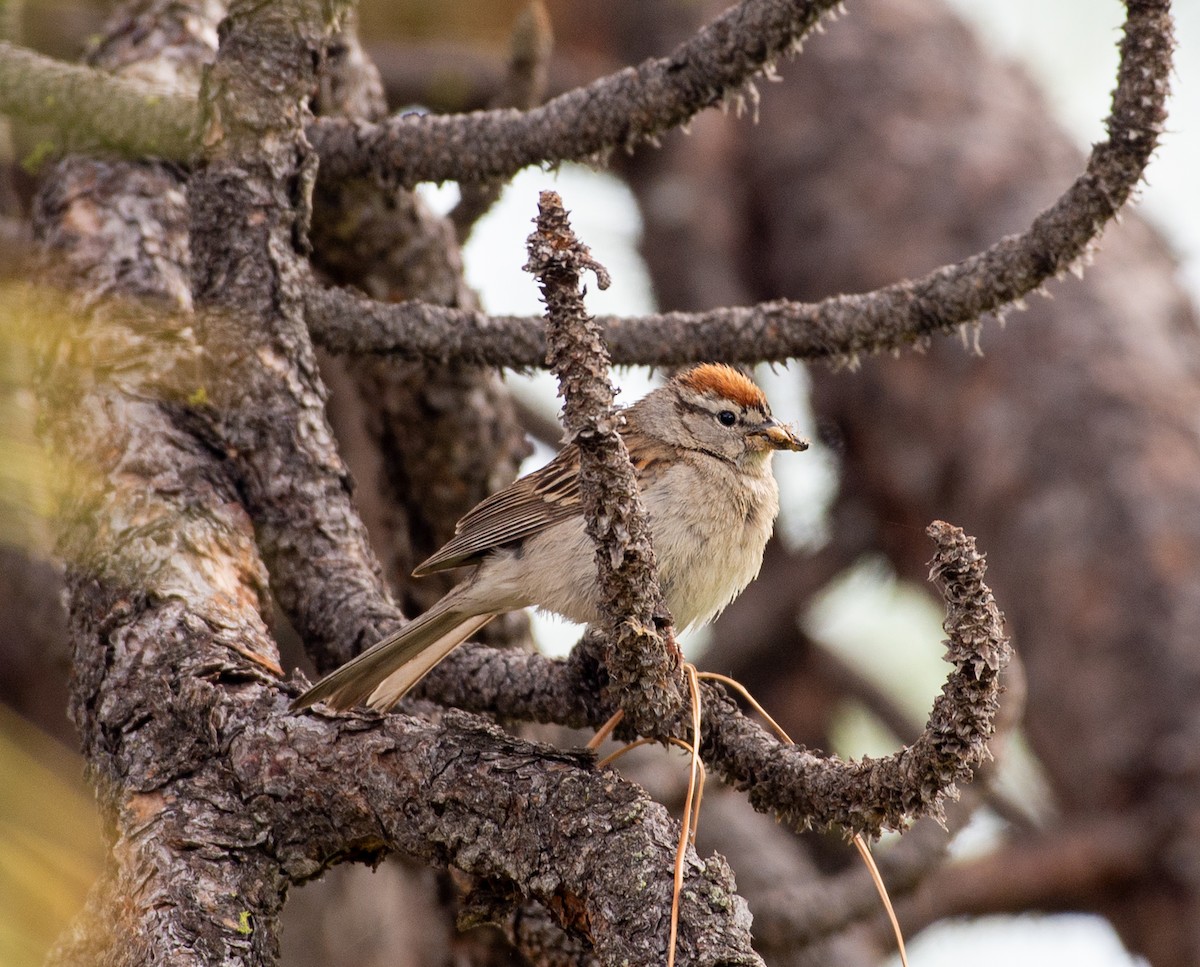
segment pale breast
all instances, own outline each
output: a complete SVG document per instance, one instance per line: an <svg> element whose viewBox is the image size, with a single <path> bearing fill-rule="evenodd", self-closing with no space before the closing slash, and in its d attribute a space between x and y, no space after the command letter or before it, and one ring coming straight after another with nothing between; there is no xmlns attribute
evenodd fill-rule
<svg viewBox="0 0 1200 967"><path fill-rule="evenodd" d="M671 501L663 489L656 488L647 496L661 583L678 628L707 623L729 604L758 574L778 509L778 488L768 466L763 467L764 473L752 476L738 475L713 458L705 457L699 468L690 463L680 463L669 472L678 477L669 489L693 494L693 500Z"/></svg>

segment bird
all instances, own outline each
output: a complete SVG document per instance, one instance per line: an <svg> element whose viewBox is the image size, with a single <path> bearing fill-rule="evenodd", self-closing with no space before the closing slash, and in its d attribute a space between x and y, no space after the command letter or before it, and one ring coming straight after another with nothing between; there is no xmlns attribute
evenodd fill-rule
<svg viewBox="0 0 1200 967"><path fill-rule="evenodd" d="M771 466L774 451L804 451L809 444L773 417L763 391L743 372L722 363L703 363L679 374L623 410L622 433L649 521L663 597L679 630L709 622L757 576L779 507L779 491ZM322 703L340 711L364 704L378 711L387 711L446 655L499 614L533 606L585 624L599 620L599 590L593 541L586 532L579 478L580 454L577 444L567 444L549 463L481 501L457 523L454 538L414 570L415 577L472 564L476 569L422 614L320 680L292 703L294 712Z"/></svg>

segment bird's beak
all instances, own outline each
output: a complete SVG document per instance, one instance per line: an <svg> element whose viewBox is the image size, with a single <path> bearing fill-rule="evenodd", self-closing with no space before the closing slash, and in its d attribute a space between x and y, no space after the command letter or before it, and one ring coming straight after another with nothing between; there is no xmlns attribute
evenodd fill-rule
<svg viewBox="0 0 1200 967"><path fill-rule="evenodd" d="M778 450L801 451L808 449L809 443L796 435L790 428L772 418L769 418L754 431L754 435L762 437L772 449Z"/></svg>

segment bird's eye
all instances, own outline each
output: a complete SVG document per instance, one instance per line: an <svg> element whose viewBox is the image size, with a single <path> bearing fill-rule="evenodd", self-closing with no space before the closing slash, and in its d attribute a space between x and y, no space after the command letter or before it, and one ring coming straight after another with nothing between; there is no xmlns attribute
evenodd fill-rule
<svg viewBox="0 0 1200 967"><path fill-rule="evenodd" d="M724 426L729 427L734 425L737 419L735 414L731 411L727 410L723 410L717 414L717 420Z"/></svg>

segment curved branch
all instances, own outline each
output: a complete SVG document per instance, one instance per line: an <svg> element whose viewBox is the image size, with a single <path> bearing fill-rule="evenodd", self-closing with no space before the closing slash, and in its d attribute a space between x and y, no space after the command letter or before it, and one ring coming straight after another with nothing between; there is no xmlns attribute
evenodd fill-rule
<svg viewBox="0 0 1200 967"><path fill-rule="evenodd" d="M999 674L1011 655L998 607L982 579L986 564L973 539L951 525L936 521L927 529L937 546L930 577L940 586L947 605L948 658L955 666L934 705L927 727L912 745L889 757L851 762L819 758L803 748L783 745L741 715L712 715L713 706L730 700L714 693L706 697L707 724L702 751L729 783L748 791L751 803L797 829L837 826L849 831L875 835L885 828L901 829L920 816L942 817L943 803L988 755L986 743L993 733L999 693Z"/></svg>
<svg viewBox="0 0 1200 967"><path fill-rule="evenodd" d="M1119 78L1108 123L1108 139L1094 148L1084 172L1054 204L1039 215L1024 234L1006 238L981 253L913 280L901 281L867 294L841 295L811 304L779 300L755 306L629 318L601 318L615 363L665 365L720 359L730 362L780 361L790 358L852 362L857 355L906 346L1002 310L1084 259L1104 226L1126 202L1145 169L1163 125L1173 40L1168 1L1131 2L1125 26ZM540 320L532 317L495 317L415 303L381 305L346 291L313 289L305 294L306 313L315 338L333 352L376 352L443 362L458 359L478 364L523 368L540 366L545 352Z"/></svg>
<svg viewBox="0 0 1200 967"><path fill-rule="evenodd" d="M590 159L616 148L628 148L684 123L703 109L718 104L796 45L839 0L744 0L699 31L667 57L649 60L564 94L531 111L499 110L456 115L404 115L378 125L341 119L320 119L309 127L309 137L322 159L322 174L336 178L376 174L411 186L421 181L478 180L507 177L532 164Z"/></svg>
<svg viewBox="0 0 1200 967"><path fill-rule="evenodd" d="M922 816L941 817L944 802L988 755L986 743L993 733L999 693L998 675L1012 655L998 608L982 578L986 566L972 539L947 523L936 522L928 529L937 546L930 576L940 585L947 607L948 658L955 666L934 706L925 730L912 745L889 757L848 762L785 744L743 715L722 688L704 686L703 759L730 784L748 793L751 804L797 829L834 827L875 836L885 828L900 829ZM560 661L469 646L450 656L425 681L425 694L463 709L492 712L503 717L599 726L616 708L596 699L595 639L586 638L569 660ZM530 680L540 682L536 689L527 687Z"/></svg>

